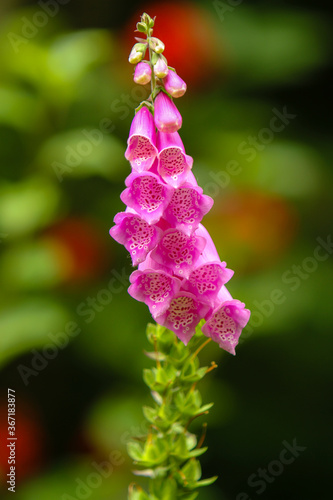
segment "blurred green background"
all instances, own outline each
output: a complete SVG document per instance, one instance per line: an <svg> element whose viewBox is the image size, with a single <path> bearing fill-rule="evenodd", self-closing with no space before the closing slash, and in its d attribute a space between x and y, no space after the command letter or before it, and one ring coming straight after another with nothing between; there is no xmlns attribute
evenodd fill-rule
<svg viewBox="0 0 333 500"><path fill-rule="evenodd" d="M184 118L181 133L188 154L194 157L194 172L205 192L216 200L213 208L203 221L213 236L221 256L236 273L228 288L253 311L249 327L245 330L235 358L210 344L202 355L202 362L214 359L220 366L201 387L206 402L216 402L207 420L209 452L202 458L203 476L219 475L219 481L198 496L204 500L287 499L324 499L329 494L332 457L332 360L332 247L330 237L332 229L332 6L327 2L296 1L126 2L48 0L36 2L2 0L0 8L0 269L1 276L0 343L1 378L0 387L0 462L2 498L7 498L8 449L3 445L7 434L7 387L15 389L17 412L17 500L63 500L77 498L125 500L128 483L133 480L131 460L125 455L128 436L146 432L141 407L150 398L141 378L142 368L152 363L142 353L146 347L145 326L150 317L146 307L130 298L126 291L131 267L127 252L107 235L115 214L124 209L119 197L130 169L124 158L127 136L136 105L146 96L146 90L132 83L133 68L127 62L139 14L145 10L157 19L155 34L165 42L168 61L188 83L188 93L176 102ZM282 471L274 464L287 443L295 441L306 449ZM269 480L255 486L259 468L268 469ZM105 460L111 467L104 478L97 465Z"/></svg>

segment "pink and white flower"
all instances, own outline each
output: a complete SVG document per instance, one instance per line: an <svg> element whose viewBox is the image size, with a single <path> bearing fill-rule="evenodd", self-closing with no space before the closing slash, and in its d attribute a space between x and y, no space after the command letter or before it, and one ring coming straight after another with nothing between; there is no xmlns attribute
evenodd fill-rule
<svg viewBox="0 0 333 500"><path fill-rule="evenodd" d="M173 192L173 188L163 183L161 179L156 175L150 172L140 173L133 172L126 179L125 184L127 187L120 195L121 200L129 207L133 209L145 220L150 224L153 224L159 221L163 214L172 197Z"/></svg>
<svg viewBox="0 0 333 500"><path fill-rule="evenodd" d="M131 284L128 291L131 296L137 300L145 303L148 307L153 317L156 318L163 313L169 308L171 301L175 295L180 290L181 280L161 270L147 269L143 271L139 270L133 272L130 277Z"/></svg>
<svg viewBox="0 0 333 500"><path fill-rule="evenodd" d="M167 75L163 80L165 90L173 97L176 98L180 97L184 95L187 89L187 86L185 82L179 76L175 71L169 70L168 74Z"/></svg>
<svg viewBox="0 0 333 500"><path fill-rule="evenodd" d="M167 133L158 131L157 136L158 160L158 172L165 182L176 188L178 187L186 181L193 164L193 158L185 153L185 149L182 141L178 133L179 132Z"/></svg>
<svg viewBox="0 0 333 500"><path fill-rule="evenodd" d="M172 228L165 231L160 241L151 254L151 258L158 264L160 264L168 268L174 275L185 278L188 278L194 266L206 244L206 242L204 238L195 235L189 236L177 229Z"/></svg>
<svg viewBox="0 0 333 500"><path fill-rule="evenodd" d="M235 347L237 346L242 330L247 324L251 314L249 310L245 308L245 304L232 298L230 294L224 286L218 294L220 305L215 308L213 312L206 317L206 322L202 328L202 332L208 337L212 338L212 340L218 343L221 348L234 355L235 355Z"/></svg>
<svg viewBox="0 0 333 500"><path fill-rule="evenodd" d="M146 304L156 322L174 331L179 339L187 344L195 332L195 328L202 318L207 321L202 328L204 335L213 339L222 349L234 354L242 330L249 320L250 312L243 303L232 298L225 285L234 274L220 258L210 234L200 222L213 206L213 199L203 193L192 171L193 158L187 154L178 132L182 124L182 118L172 99L162 89L152 103L154 107L154 117L148 108L151 104L143 105L136 114L132 122L125 156L131 164L132 172L125 180L126 189L119 196L128 208L114 217L115 226L110 229L110 235L130 252L133 265L139 268L131 274L128 292L133 298ZM174 71L169 70L163 57L159 57L154 67L155 76L163 77L164 89L174 97L180 97L186 90L186 84ZM141 61L136 67L134 78L138 83L147 83L151 77L151 66Z"/></svg>
<svg viewBox="0 0 333 500"><path fill-rule="evenodd" d="M231 279L234 273L233 271L227 268L225 262L209 262L198 267L192 271L189 277L182 285L182 289L190 292L196 296L201 302L206 303L212 308L214 308L216 304L218 294L222 286Z"/></svg>
<svg viewBox="0 0 333 500"><path fill-rule="evenodd" d="M134 75L134 82L141 85L145 85L151 81L151 68L149 64L145 62L140 62L136 65Z"/></svg>
<svg viewBox="0 0 333 500"><path fill-rule="evenodd" d="M128 146L125 153L125 157L130 163L132 168L138 172L149 170L153 164L158 152L156 145L156 132L154 124L154 120L152 115L146 106L143 106L135 115L131 125L128 141L127 142Z"/></svg>
<svg viewBox="0 0 333 500"><path fill-rule="evenodd" d="M143 219L139 215L128 212L121 212L116 215L114 219L115 225L110 230L110 234L118 243L123 244L130 254L133 266L137 266L141 262L145 260L148 253L155 247L162 236L162 232L158 227L150 225Z"/></svg>
<svg viewBox="0 0 333 500"><path fill-rule="evenodd" d="M178 338L186 345L195 333L195 328L200 321L206 314L208 306L199 302L193 294L187 292L181 291L174 296L167 310L161 315L156 318L156 321L163 326L175 332Z"/></svg>
<svg viewBox="0 0 333 500"><path fill-rule="evenodd" d="M170 224L172 226L182 231L188 235L191 235L198 227L204 215L208 213L213 205L214 202L212 198L203 194L203 190L198 186L194 186L188 183L186 183L174 191L171 200L164 213L164 217Z"/></svg>

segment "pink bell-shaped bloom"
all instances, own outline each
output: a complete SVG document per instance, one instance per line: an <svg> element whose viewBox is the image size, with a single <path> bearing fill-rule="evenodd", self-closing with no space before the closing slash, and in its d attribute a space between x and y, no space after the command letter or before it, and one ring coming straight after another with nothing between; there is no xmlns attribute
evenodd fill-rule
<svg viewBox="0 0 333 500"><path fill-rule="evenodd" d="M197 180L196 179L192 171L192 169L188 174L186 181L186 183L191 185L194 186L198 186Z"/></svg>
<svg viewBox="0 0 333 500"><path fill-rule="evenodd" d="M173 298L167 310L155 320L163 326L175 332L178 338L186 345L194 334L196 326L202 318L207 314L208 306L199 302L193 294L186 292L178 292Z"/></svg>
<svg viewBox="0 0 333 500"><path fill-rule="evenodd" d="M218 343L221 348L234 355L235 355L235 347L237 346L242 330L248 322L251 314L249 310L245 308L245 304L237 300L233 299L227 289L223 286L218 295L218 300L220 300L220 305L206 318L206 322L202 328L202 332L213 340Z"/></svg>
<svg viewBox="0 0 333 500"><path fill-rule="evenodd" d="M127 187L120 195L121 200L129 207L133 209L145 220L150 224L154 224L161 218L166 207L172 198L173 188L165 184L163 184L158 176L149 172L141 173L132 172L127 178L125 182Z"/></svg>
<svg viewBox="0 0 333 500"><path fill-rule="evenodd" d="M177 229L167 229L164 233L162 238L151 254L151 258L157 263L167 267L171 272L180 277L188 278L194 266L206 244L206 240L204 238L193 235L189 236Z"/></svg>
<svg viewBox="0 0 333 500"><path fill-rule="evenodd" d="M185 149L178 132L168 133L162 132L158 132L157 137L158 159L158 172L165 182L176 188L178 187L186 181L193 164L193 158L185 153Z"/></svg>
<svg viewBox="0 0 333 500"><path fill-rule="evenodd" d="M196 230L204 215L208 213L213 205L214 202L212 198L203 194L202 188L186 183L174 191L172 198L164 213L164 218L173 226L187 234L190 235Z"/></svg>
<svg viewBox="0 0 333 500"><path fill-rule="evenodd" d="M151 68L149 64L144 62L140 62L136 65L134 75L134 82L138 84L145 85L151 81Z"/></svg>
<svg viewBox="0 0 333 500"><path fill-rule="evenodd" d="M162 264L157 263L151 256L152 252L149 252L145 260L139 264L138 269L138 270L143 271L151 270L156 271L162 271L166 274L172 275L170 269L166 266ZM159 224L159 223L155 225L156 228Z"/></svg>
<svg viewBox="0 0 333 500"><path fill-rule="evenodd" d="M221 260L217 251L214 243L209 233L205 227L200 223L195 231L195 235L202 237L206 240L206 245L196 264L196 268L197 267L208 262L212 262L221 261Z"/></svg>
<svg viewBox="0 0 333 500"><path fill-rule="evenodd" d="M157 78L162 78L166 77L169 71L167 64L165 61L162 57L159 57L157 61L153 67L154 73Z"/></svg>
<svg viewBox="0 0 333 500"><path fill-rule="evenodd" d="M178 75L175 71L169 70L168 74L167 75L164 79L163 81L165 89L172 97L177 98L183 96L187 89L187 85L186 84Z"/></svg>
<svg viewBox="0 0 333 500"><path fill-rule="evenodd" d="M179 290L181 285L181 280L163 271L159 270L148 269L144 271L138 270L133 272L130 277L131 286L128 289L128 293L137 300L143 302L148 306L150 311L154 318L155 318L166 311L170 305L172 299Z"/></svg>
<svg viewBox="0 0 333 500"><path fill-rule="evenodd" d="M188 279L183 281L182 288L196 296L198 300L209 305L212 308L216 307L215 306L218 294L222 286L223 285L230 280L234 273L235 272L227 268L225 262L210 262L200 266L193 270Z"/></svg>
<svg viewBox="0 0 333 500"><path fill-rule="evenodd" d="M175 105L169 96L162 91L160 91L155 100L154 105L155 108L154 113L154 118L155 124L158 130L162 132L172 133L176 131L181 128L182 124L182 118L180 113Z"/></svg>
<svg viewBox="0 0 333 500"><path fill-rule="evenodd" d="M116 215L114 219L115 225L110 230L110 235L119 243L124 245L131 255L133 266L137 265L145 260L147 255L157 244L163 233L158 227L150 225L138 215L128 212L121 212Z"/></svg>
<svg viewBox="0 0 333 500"><path fill-rule="evenodd" d="M156 133L154 124L154 120L152 115L146 106L143 106L135 115L131 125L128 141L127 142L128 146L125 153L125 157L130 163L133 169L139 172L149 170L153 164L158 152L156 145Z"/></svg>

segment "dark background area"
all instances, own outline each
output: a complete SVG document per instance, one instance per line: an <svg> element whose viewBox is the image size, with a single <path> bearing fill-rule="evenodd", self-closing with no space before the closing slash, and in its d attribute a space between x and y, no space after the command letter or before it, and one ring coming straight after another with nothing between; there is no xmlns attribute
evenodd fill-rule
<svg viewBox="0 0 333 500"><path fill-rule="evenodd" d="M140 433L143 425L142 405L150 401L140 373L151 362L142 354L146 347L145 324L151 319L144 305L135 302L125 291L131 267L125 250L107 235L115 214L124 207L118 198L130 169L123 156L135 104L133 69L127 61L138 13L145 11L156 18L156 33L166 44L166 57L188 84L187 94L176 102L184 118L181 133L187 152L195 158L193 170L204 190L214 198L216 204L204 220L222 257L235 272L229 291L255 313L251 328L245 330L235 358L210 344L202 355L203 364L214 359L220 366L201 387L206 402L216 402L207 418L209 451L202 457L203 477L218 475L219 481L198 495L203 499L243 500L242 491L251 499L326 499L330 492L332 453L332 254L324 247L325 260L310 263L320 238L326 242L332 230L332 5L328 2L292 1L244 1L226 13L222 21L213 2L115 2L71 0L15 53L7 33L21 34L23 16L31 20L41 6L36 2L1 2L0 53L0 258L1 288L0 330L1 334L0 432L6 436L6 402L8 386L16 390L18 442L17 500L62 499L64 494L76 496L77 479L84 481L94 469L91 462L105 460L114 449L125 459L101 485L90 490L89 499L125 499L127 486L133 479L131 461L126 454L126 433ZM253 161L239 151L239 145L268 126L275 108L297 115L274 139L257 150ZM54 162L66 164L66 154L87 138L81 131L97 129L106 117L116 126L88 155L82 155L78 166L67 168L59 178ZM247 480L260 469L272 470L284 447L294 441L305 449L277 475L270 474L262 493ZM230 178L225 186L215 182L212 194L212 179L222 179L229 160L240 162L241 174ZM1 488L6 499L7 451L0 447ZM115 271L121 275L119 293L102 295ZM69 345L53 348L54 358L45 359L44 346L55 345L54 339L66 338ZM279 305L272 305L270 293L278 288L286 299ZM62 335L71 321L79 332L73 337ZM123 95L130 96L130 104L124 104ZM88 304L89 297L95 299L95 307Z"/></svg>

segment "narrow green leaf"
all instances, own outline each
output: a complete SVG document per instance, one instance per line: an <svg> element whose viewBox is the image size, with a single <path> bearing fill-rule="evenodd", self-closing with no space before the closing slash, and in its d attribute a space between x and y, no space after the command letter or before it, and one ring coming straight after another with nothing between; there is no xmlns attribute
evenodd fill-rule
<svg viewBox="0 0 333 500"><path fill-rule="evenodd" d="M199 407L198 413L202 413L208 411L214 404L213 402L205 405L203 405L200 409Z"/></svg>
<svg viewBox="0 0 333 500"><path fill-rule="evenodd" d="M185 494L180 496L179 498L182 500L194 500L198 497L199 493L200 492L194 492L190 493L185 493Z"/></svg>
<svg viewBox="0 0 333 500"><path fill-rule="evenodd" d="M154 345L154 336L156 336L156 325L152 323L148 323L147 326L146 331L146 335L149 342L153 345Z"/></svg>
<svg viewBox="0 0 333 500"><path fill-rule="evenodd" d="M215 482L218 478L218 476L213 476L213 477L202 480L196 482L196 487L201 487L210 485Z"/></svg>
<svg viewBox="0 0 333 500"><path fill-rule="evenodd" d="M149 422L154 423L157 417L157 414L158 410L154 408L147 406L143 406L143 412L145 417Z"/></svg>
<svg viewBox="0 0 333 500"><path fill-rule="evenodd" d="M197 448L189 452L189 458L201 456L203 454L207 451L208 447L205 447L201 448Z"/></svg>
<svg viewBox="0 0 333 500"><path fill-rule="evenodd" d="M140 461L142 460L143 452L141 445L137 442L131 441L127 443L127 449L128 453L132 459L136 461Z"/></svg>
<svg viewBox="0 0 333 500"><path fill-rule="evenodd" d="M186 462L186 463L181 470L184 475L189 483L195 482L199 480L201 476L201 467L199 461L193 458Z"/></svg>
<svg viewBox="0 0 333 500"><path fill-rule="evenodd" d="M150 496L148 496L146 492L145 492L141 489L138 491L137 489L131 488L130 487L128 494L128 500L150 500Z"/></svg>
<svg viewBox="0 0 333 500"><path fill-rule="evenodd" d="M144 369L143 372L143 379L147 386L151 389L153 389L155 385L155 377L153 369Z"/></svg>

